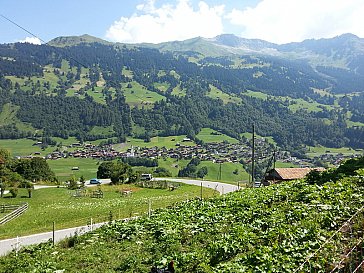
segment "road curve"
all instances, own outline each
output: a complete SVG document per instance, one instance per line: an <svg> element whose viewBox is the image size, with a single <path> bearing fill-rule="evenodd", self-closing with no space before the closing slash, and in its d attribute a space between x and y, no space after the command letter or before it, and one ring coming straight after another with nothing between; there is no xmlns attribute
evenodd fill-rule
<svg viewBox="0 0 364 273"><path fill-rule="evenodd" d="M203 187L210 188L216 190L220 192L220 194L223 194L239 190L238 186L230 184L219 182L201 180L183 179L177 178L154 178L154 180L161 181L168 180L166 181L178 182L192 185L201 186L201 183Z"/></svg>

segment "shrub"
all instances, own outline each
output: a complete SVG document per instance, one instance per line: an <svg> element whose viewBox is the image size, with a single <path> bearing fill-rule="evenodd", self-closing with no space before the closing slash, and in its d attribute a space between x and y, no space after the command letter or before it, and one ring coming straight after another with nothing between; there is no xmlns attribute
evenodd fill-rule
<svg viewBox="0 0 364 273"><path fill-rule="evenodd" d="M13 188L12 187L9 191L12 197L12 198L16 198L18 194L18 188L14 188L16 187Z"/></svg>

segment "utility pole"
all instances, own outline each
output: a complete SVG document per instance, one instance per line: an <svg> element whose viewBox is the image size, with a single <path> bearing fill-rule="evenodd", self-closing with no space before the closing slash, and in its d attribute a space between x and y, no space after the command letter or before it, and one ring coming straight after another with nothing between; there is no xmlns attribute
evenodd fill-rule
<svg viewBox="0 0 364 273"><path fill-rule="evenodd" d="M277 168L276 167L276 149L274 149L273 154L273 169Z"/></svg>
<svg viewBox="0 0 364 273"><path fill-rule="evenodd" d="M251 157L252 165L251 172L252 182L251 180L252 186L254 186L255 180L254 176L255 166L255 124L253 124L252 131L252 159Z"/></svg>
<svg viewBox="0 0 364 273"><path fill-rule="evenodd" d="M220 163L220 171L219 169L220 173L220 180L222 180L222 163Z"/></svg>
<svg viewBox="0 0 364 273"><path fill-rule="evenodd" d="M52 237L52 244L54 248L55 242L55 221L53 221Z"/></svg>
<svg viewBox="0 0 364 273"><path fill-rule="evenodd" d="M202 201L203 195L203 185L201 181L200 190L200 198Z"/></svg>
<svg viewBox="0 0 364 273"><path fill-rule="evenodd" d="M221 181L222 177L222 164L220 161L219 165L219 169L218 173L217 180Z"/></svg>

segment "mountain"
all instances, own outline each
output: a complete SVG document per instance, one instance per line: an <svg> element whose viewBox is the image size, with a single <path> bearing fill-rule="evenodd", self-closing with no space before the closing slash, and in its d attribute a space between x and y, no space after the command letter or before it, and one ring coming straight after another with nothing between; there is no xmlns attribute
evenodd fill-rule
<svg viewBox="0 0 364 273"><path fill-rule="evenodd" d="M230 34L224 34L208 39L200 37L183 41L170 42L153 45L144 44L148 46L164 51L180 52L187 51L191 51L199 53L205 56L226 56L246 54L274 56L291 59L304 59L309 61L313 64L322 64L317 60L339 67L345 67L346 60L353 61L354 58L359 57L361 58L364 54L364 39L358 37L352 34L345 34L329 39L311 39L300 42L284 44L280 45L257 39L246 39Z"/></svg>
<svg viewBox="0 0 364 273"><path fill-rule="evenodd" d="M58 37L48 42L47 44L51 46L63 47L68 46L73 46L84 43L99 43L109 45L113 44L112 43L102 39L86 34L79 36L68 36Z"/></svg>
<svg viewBox="0 0 364 273"><path fill-rule="evenodd" d="M257 39L246 39L230 34L223 34L210 39L202 38L197 38L184 41L178 41L165 43L154 45L142 45L158 49L165 52L173 52L177 54L183 54L186 56L199 56L199 58L207 57L237 59L242 55L254 56L262 58L271 57L279 58L285 62L297 61L301 61L309 65L322 77L329 82L331 90L335 93L350 93L358 91L363 91L364 81L364 39L358 37L352 34L345 34L335 37L327 39L312 39L299 42L280 45Z"/></svg>
<svg viewBox="0 0 364 273"><path fill-rule="evenodd" d="M260 40L243 39L232 35L221 35L212 39L198 38L159 44L126 45L117 43L110 43L94 37L85 35L78 37L62 37L54 39L48 44L40 46L20 43L0 45L0 119L4 121L0 126L0 138L15 138L34 135L36 131L47 139L54 136L64 138L74 136L81 140L107 138L111 141L124 141L127 135L147 140L154 136L188 135L194 138L202 128L208 127L238 139L246 132L251 130L251 123L259 124L258 133L263 136L272 136L278 145L287 149L301 150L305 145L316 146L339 147L347 145L354 148L363 147L364 125L364 80L361 39L352 35L344 35L330 39L315 40L283 45L278 45ZM342 52L339 56L327 52Z"/></svg>

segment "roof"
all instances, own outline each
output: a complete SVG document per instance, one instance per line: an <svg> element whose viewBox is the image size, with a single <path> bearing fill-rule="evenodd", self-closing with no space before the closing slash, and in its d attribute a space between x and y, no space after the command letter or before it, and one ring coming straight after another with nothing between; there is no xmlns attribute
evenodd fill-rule
<svg viewBox="0 0 364 273"><path fill-rule="evenodd" d="M284 180L303 179L311 170L323 171L326 169L322 168L276 168L271 171L274 171Z"/></svg>

